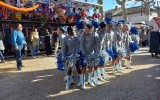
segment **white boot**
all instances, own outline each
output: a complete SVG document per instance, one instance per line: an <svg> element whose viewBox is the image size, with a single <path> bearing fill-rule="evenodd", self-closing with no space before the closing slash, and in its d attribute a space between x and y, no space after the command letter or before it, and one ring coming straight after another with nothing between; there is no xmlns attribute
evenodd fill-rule
<svg viewBox="0 0 160 100"><path fill-rule="evenodd" d="M122 65L120 61L117 68L117 72L119 73L122 73Z"/></svg>
<svg viewBox="0 0 160 100"><path fill-rule="evenodd" d="M112 67L113 73L113 75L116 75L116 71L117 65L115 63Z"/></svg>
<svg viewBox="0 0 160 100"><path fill-rule="evenodd" d="M130 56L130 65L132 63L131 58Z"/></svg>
<svg viewBox="0 0 160 100"><path fill-rule="evenodd" d="M97 85L99 85L98 78L98 73L96 69L94 72L94 83Z"/></svg>
<svg viewBox="0 0 160 100"><path fill-rule="evenodd" d="M106 73L105 68L102 68L102 74L104 79L108 81L109 79L107 74Z"/></svg>
<svg viewBox="0 0 160 100"><path fill-rule="evenodd" d="M102 75L101 75L103 72L103 68L101 68L97 68L98 75L98 79L102 81L106 81L102 78ZM102 69L102 73L101 70L101 69Z"/></svg>
<svg viewBox="0 0 160 100"><path fill-rule="evenodd" d="M82 81L81 83L82 79L81 81L82 78L82 75L80 74L78 74L78 84L77 85L78 87L82 85Z"/></svg>
<svg viewBox="0 0 160 100"><path fill-rule="evenodd" d="M69 75L65 76L67 77L66 90L68 90L69 89L71 76Z"/></svg>
<svg viewBox="0 0 160 100"><path fill-rule="evenodd" d="M130 65L130 61L127 61L127 67L128 69L132 69Z"/></svg>
<svg viewBox="0 0 160 100"><path fill-rule="evenodd" d="M88 78L88 85L89 83L92 87L96 86L93 84L93 79L92 72L90 72Z"/></svg>
<svg viewBox="0 0 160 100"><path fill-rule="evenodd" d="M67 81L67 77L66 75L63 79L64 82Z"/></svg>
<svg viewBox="0 0 160 100"><path fill-rule="evenodd" d="M125 58L123 65L125 68L127 65L127 60Z"/></svg>
<svg viewBox="0 0 160 100"><path fill-rule="evenodd" d="M119 62L119 67L122 72L122 61Z"/></svg>
<svg viewBox="0 0 160 100"><path fill-rule="evenodd" d="M83 74L81 74L81 79L82 85L82 89L85 89L85 75Z"/></svg>

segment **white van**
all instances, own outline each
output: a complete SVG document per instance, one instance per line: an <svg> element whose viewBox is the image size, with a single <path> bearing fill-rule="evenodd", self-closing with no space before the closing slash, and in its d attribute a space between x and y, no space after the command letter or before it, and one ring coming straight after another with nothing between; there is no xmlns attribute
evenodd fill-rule
<svg viewBox="0 0 160 100"><path fill-rule="evenodd" d="M146 23L144 21L140 21L138 22L134 22L133 21L132 26L134 26L138 28L146 26Z"/></svg>

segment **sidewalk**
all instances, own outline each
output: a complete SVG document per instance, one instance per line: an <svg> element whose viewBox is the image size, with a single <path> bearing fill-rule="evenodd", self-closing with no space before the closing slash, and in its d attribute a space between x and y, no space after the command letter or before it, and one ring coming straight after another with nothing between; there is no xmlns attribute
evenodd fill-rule
<svg viewBox="0 0 160 100"><path fill-rule="evenodd" d="M148 53L148 48L142 48L134 54L133 54L131 67L134 69L124 69L123 74L118 74L115 78L115 76L111 74L111 68L108 68L108 72L110 80L109 82L101 82L101 86L93 87L86 86L87 88L85 91L76 86L77 78L76 73L74 79L75 83L70 90L66 91L64 86L65 82L63 82L63 77L65 76L65 72L61 72L56 69L56 65L55 63L56 59L52 56L48 57L41 56L41 58L24 60L24 65L27 67L22 68L22 71L16 71L15 62L14 60L7 61L5 64L0 64L0 92L1 92L0 96L0 100L56 100L160 100L160 58L152 58L150 53Z"/></svg>

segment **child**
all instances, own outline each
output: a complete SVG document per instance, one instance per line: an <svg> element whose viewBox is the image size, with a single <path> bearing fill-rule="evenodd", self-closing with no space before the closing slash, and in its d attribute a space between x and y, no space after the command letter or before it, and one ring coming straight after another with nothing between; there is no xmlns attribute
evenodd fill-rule
<svg viewBox="0 0 160 100"><path fill-rule="evenodd" d="M114 66L115 70L114 68L113 74L116 75L116 73L115 69L117 69L117 72L122 73L122 63L121 65L122 61L122 59L123 53L122 55L123 51L123 37L124 35L122 31L123 25L120 23L118 23L117 27L117 31L115 31L113 38L113 42L112 40L113 44L113 49L115 52L116 53Z"/></svg>
<svg viewBox="0 0 160 100"><path fill-rule="evenodd" d="M98 32L99 37L100 41L100 47L101 45L100 50L102 53L102 50L106 49L108 46L108 41L110 41L108 35L110 35L106 30L106 26L107 26L105 22L101 22L100 25L100 30ZM105 64L97 68L98 74L98 78L102 81L104 81L104 79L107 80L108 80L107 73L106 75L105 68ZM102 74L101 72L102 69ZM102 77L103 75L103 78Z"/></svg>
<svg viewBox="0 0 160 100"><path fill-rule="evenodd" d="M111 23L108 23L107 28L106 34L104 38L104 42L102 48L105 52L106 50L109 51L114 52L112 51L113 41L113 35L114 37L113 27ZM115 74L115 69L113 65L114 65L115 61L115 57L113 57L114 56L109 54L111 53L108 53L110 57L112 57L112 66L113 74Z"/></svg>
<svg viewBox="0 0 160 100"><path fill-rule="evenodd" d="M99 43L99 38L97 33L95 32L93 32L93 25L91 23L87 23L84 30L85 31L81 34L80 39L80 49L83 55L84 55L88 57L94 53L97 55L99 54L99 50L100 46ZM82 66L81 71L80 80L81 78L82 85L82 89L85 89L85 79L86 67L84 66ZM92 78L92 74L93 68L95 66L87 66L89 75L88 82L91 86L94 86ZM97 77L97 75L98 74L95 74L96 76L93 77Z"/></svg>
<svg viewBox="0 0 160 100"><path fill-rule="evenodd" d="M124 60L124 62L127 69L131 69L130 65L131 55L130 57L131 53L129 46L129 45L132 41L130 34L129 36L130 26L127 24L125 24L123 28L124 30L125 37L124 40L124 44L126 52L125 62Z"/></svg>
<svg viewBox="0 0 160 100"><path fill-rule="evenodd" d="M62 41L62 55L63 59L67 54L67 56L71 56L77 54L79 50L79 42L77 36L76 36L72 27L68 27L67 30L68 34ZM66 88L68 91L70 84L74 83L73 82L73 80L71 76L71 75L74 65L70 66L65 66L67 71L67 79ZM68 59L70 58L65 58Z"/></svg>

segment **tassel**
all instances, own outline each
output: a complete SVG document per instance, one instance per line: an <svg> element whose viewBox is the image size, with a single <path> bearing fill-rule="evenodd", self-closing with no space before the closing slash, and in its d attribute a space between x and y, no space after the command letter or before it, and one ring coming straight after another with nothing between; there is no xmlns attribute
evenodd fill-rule
<svg viewBox="0 0 160 100"><path fill-rule="evenodd" d="M60 53L57 58L57 67L59 71L64 71L65 68L64 67L62 63L63 63L62 59L62 55Z"/></svg>
<svg viewBox="0 0 160 100"><path fill-rule="evenodd" d="M131 52L134 52L139 49L138 44L135 42L133 42L129 44L129 49L130 47Z"/></svg>

